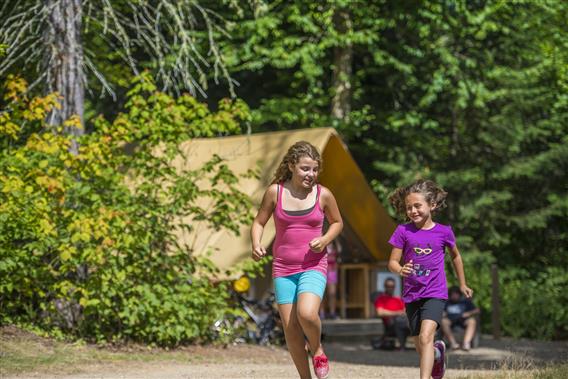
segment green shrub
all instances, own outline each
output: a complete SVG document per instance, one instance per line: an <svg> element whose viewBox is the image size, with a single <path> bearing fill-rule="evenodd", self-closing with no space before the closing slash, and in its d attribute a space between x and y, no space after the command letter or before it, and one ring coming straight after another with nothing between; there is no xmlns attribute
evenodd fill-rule
<svg viewBox="0 0 568 379"><path fill-rule="evenodd" d="M557 267L547 267L535 274L522 269L510 269L503 272L501 282L502 314L502 327L505 333L514 337L527 337L547 340L552 339L565 338L568 334L568 310L566 306L568 302L568 294L566 290L568 286L568 274L564 269Z"/></svg>
<svg viewBox="0 0 568 379"><path fill-rule="evenodd" d="M524 337L548 340L568 337L568 294L565 290L568 286L568 274L565 270L558 267L545 267L542 271L534 273L518 267L499 267L499 274L501 310L501 323L502 331L507 335L515 337ZM491 332L492 292L491 265L496 262L495 258L489 253L474 252L463 254L465 268L469 286L474 289L474 302L481 310L482 331Z"/></svg>
<svg viewBox="0 0 568 379"><path fill-rule="evenodd" d="M218 272L207 259L193 255L192 247L178 244L175 232L182 229L191 231L195 221L200 220L215 229L226 228L236 233L241 224L250 220L250 202L247 196L237 190L238 179L217 156L199 169L177 171L168 164L173 157L180 154L179 143L197 136L206 137L239 133L243 123L249 120L248 108L240 101L222 100L216 113L187 94L175 99L158 91L149 76L138 77L129 93L125 111L112 122L99 117L94 124L94 131L79 138L80 151L75 155L68 150L72 139L64 133L65 127L80 124L75 118L58 127L49 127L44 121L49 110L58 105L56 95L30 99L25 96L26 82L12 77L5 83L3 94L6 105L0 116L0 265L0 319L2 323L32 323L47 330L63 330L67 335L99 341L133 340L167 345L208 340L210 327L215 319L226 312L227 293L225 284L211 281ZM211 206L202 208L205 199Z"/></svg>

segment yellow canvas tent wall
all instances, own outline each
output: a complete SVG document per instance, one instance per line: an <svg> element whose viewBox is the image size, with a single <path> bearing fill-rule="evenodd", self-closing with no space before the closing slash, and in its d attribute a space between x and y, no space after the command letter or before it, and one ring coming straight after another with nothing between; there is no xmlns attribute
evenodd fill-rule
<svg viewBox="0 0 568 379"><path fill-rule="evenodd" d="M185 157L182 161L178 160L174 165L182 165L187 169L198 168L215 154L225 159L230 169L237 174L244 173L251 169L260 169L261 179L246 178L240 181L240 190L250 196L255 206L255 213L267 187L271 182L275 171L290 145L302 139L313 144L322 153L323 163L323 170L320 175L320 182L331 190L336 198L343 217L366 250L377 260L386 260L391 250L387 241L396 226L371 190L362 173L334 129L330 128L308 129L206 139L193 139L184 143L180 147ZM183 243L193 246L196 253L212 251L211 259L222 270L228 269L250 257L249 225L242 227L240 237L228 231L212 231L203 224L193 226L196 228L192 234L180 231L179 236ZM264 229L263 244L267 247L274 237L275 231L272 218Z"/></svg>

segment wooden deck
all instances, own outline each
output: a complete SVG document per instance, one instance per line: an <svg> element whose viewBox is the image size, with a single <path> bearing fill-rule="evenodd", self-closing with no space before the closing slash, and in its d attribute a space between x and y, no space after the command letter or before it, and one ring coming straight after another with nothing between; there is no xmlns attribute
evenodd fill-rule
<svg viewBox="0 0 568 379"><path fill-rule="evenodd" d="M369 319L348 319L326 320L322 320L322 333L324 336L325 341L351 341L355 340L363 342L364 341L369 341L374 337L380 337L383 333L384 327L381 319L377 318L373 318Z"/></svg>

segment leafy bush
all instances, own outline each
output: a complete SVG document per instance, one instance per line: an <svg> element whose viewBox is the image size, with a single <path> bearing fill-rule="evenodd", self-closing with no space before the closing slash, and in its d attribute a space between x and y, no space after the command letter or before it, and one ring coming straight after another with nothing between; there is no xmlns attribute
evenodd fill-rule
<svg viewBox="0 0 568 379"><path fill-rule="evenodd" d="M181 154L178 143L199 136L207 137L239 133L243 123L249 120L248 108L240 101L222 100L216 113L187 94L176 99L158 91L150 77L144 75L136 79L123 112L112 123L101 117L96 120L93 132L78 138L79 152L75 155L68 150L73 140L64 132L66 127L80 124L77 119L68 120L65 125L50 127L44 122L51 108L58 106L56 95L29 98L25 95L26 83L20 78L9 78L3 89L4 109L0 115L0 272L0 319L2 323L32 323L48 330L62 330L68 335L99 341L133 340L168 345L209 339L209 325L226 310L227 291L224 283L214 283L211 279L218 273L209 260L194 255L193 247L178 244L175 231L190 230L198 219L216 229L226 228L236 233L241 223L250 221L250 200L236 188L239 178L233 174L219 157L215 157L198 170L175 170L168 162ZM205 201L212 206L202 207Z"/></svg>
<svg viewBox="0 0 568 379"><path fill-rule="evenodd" d="M506 334L516 337L525 337L541 339L553 339L566 338L568 334L568 310L566 306L568 302L568 294L566 290L568 286L568 275L564 269L557 267L548 267L535 274L522 269L511 269L503 272L501 281L502 313L502 328Z"/></svg>
<svg viewBox="0 0 568 379"><path fill-rule="evenodd" d="M568 310L566 306L568 302L568 294L565 290L568 285L568 274L559 267L548 267L539 272L535 273L516 267L500 267L499 272L501 311L501 325L503 333L515 337L524 337L548 340L568 337ZM497 261L490 253L472 252L463 255L468 285L474 289L474 302L482 311L481 315L482 329L487 332L491 331L492 294L491 265Z"/></svg>

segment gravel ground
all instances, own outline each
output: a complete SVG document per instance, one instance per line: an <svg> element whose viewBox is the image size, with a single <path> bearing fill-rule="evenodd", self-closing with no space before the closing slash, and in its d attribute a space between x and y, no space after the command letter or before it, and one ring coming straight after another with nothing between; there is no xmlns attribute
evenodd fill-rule
<svg viewBox="0 0 568 379"><path fill-rule="evenodd" d="M228 348L203 347L187 348L182 351L187 355L187 362L180 361L178 357L175 362L118 362L107 364L103 362L74 368L75 373L60 375L52 373L46 374L38 372L17 376L10 376L4 378L88 379L133 379L146 378L150 379L239 378L297 378L296 371L285 349L280 347L232 346ZM496 341L484 339L481 347L468 352L457 351L449 354L449 368L445 378L461 378L474 374L490 377L497 370L507 368L515 370L535 367L553 362L565 362L568 358L568 342L544 342L509 340ZM366 344L351 344L330 343L325 346L331 362L331 371L330 378L399 378L404 379L418 377L418 355L413 351L374 351Z"/></svg>

